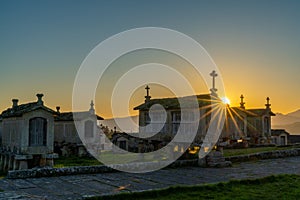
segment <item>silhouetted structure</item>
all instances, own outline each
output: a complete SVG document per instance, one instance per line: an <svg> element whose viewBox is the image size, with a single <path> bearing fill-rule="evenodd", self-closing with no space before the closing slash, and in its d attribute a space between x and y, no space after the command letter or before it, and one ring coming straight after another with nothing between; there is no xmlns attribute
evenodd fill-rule
<svg viewBox="0 0 300 200"><path fill-rule="evenodd" d="M95 114L92 102L90 111L71 113L60 113L60 107L55 111L45 106L43 100L42 101L43 94L37 94L38 101L19 105L17 99L13 99L12 107L2 112L0 116L0 134L1 138L0 151L0 170L2 171L24 169L36 167L53 166L53 159L59 156L53 152L58 149L57 143L75 143L75 146L82 144L75 128L74 121L78 122L78 128L87 140L91 138L95 139L98 131L97 123L97 119L101 120L104 119ZM76 119L74 119L73 115L75 113ZM97 141L101 143L101 139ZM56 144L54 149L54 143Z"/></svg>
<svg viewBox="0 0 300 200"><path fill-rule="evenodd" d="M181 109L179 101L187 101L192 97L196 97L199 105L198 110L200 117L195 143L202 143L206 135L212 117L212 110L216 104L223 104L222 100L218 97L217 90L215 87L215 79L218 74L214 71L210 74L212 77L212 86L210 94L203 94L195 96L174 98L151 99L149 93L150 87L148 85L145 89L147 90L144 103L134 108L135 110L139 110L139 118L140 132L150 133L159 132L155 135L155 139L162 140L171 140L176 134L179 129L184 132L188 133L191 132L189 123L193 123L193 113L185 108ZM271 117L276 115L271 110L270 98L268 96L265 108L251 109L246 109L243 95L241 95L240 107L230 107L230 105L225 106L225 123L219 142L227 145L235 143L269 144L272 143L271 136ZM165 123L162 119L164 115L164 113L160 111L156 112L153 109L152 116L152 122L149 113L150 107L156 104L160 104L167 112ZM186 121L188 122L182 122L183 117ZM158 127L163 127L157 131ZM146 126L151 123L151 126Z"/></svg>

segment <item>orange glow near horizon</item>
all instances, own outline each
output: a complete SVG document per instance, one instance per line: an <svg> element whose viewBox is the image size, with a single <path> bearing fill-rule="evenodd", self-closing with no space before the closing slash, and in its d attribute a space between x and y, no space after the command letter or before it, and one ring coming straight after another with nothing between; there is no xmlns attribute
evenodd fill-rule
<svg viewBox="0 0 300 200"><path fill-rule="evenodd" d="M273 81L267 74L268 71L263 69L259 72L251 69L251 65L256 63L249 63L244 65L245 71L241 72L236 70L238 65L230 62L222 57L216 57L216 63L220 65L221 74L224 84L226 92L226 96L229 100L232 107L238 107L240 103L240 95L243 94L246 108L265 108L266 97L270 96L271 108L273 112L289 113L299 109L299 99L298 94L291 92L290 82L283 82L276 86ZM62 112L72 111L72 92L73 82L69 81L62 86L54 81L49 84L38 84L38 82L33 82L22 87L16 86L12 83L12 87L5 94L0 96L0 110L2 111L11 107L11 99L15 98L19 99L19 104L22 104L36 101L36 93L44 93L44 99L45 105L55 110L55 106L60 106ZM124 117L122 116L112 116L111 109L110 93L114 85L113 83L117 80L117 74L122 74L125 69L119 71L112 68L107 73L107 75L99 85L103 84L105 85L96 92L95 107L97 114L107 119L115 117ZM200 75L195 78L195 73L189 71L185 71L188 67L184 61L172 60L170 65L178 68L180 72L184 72L187 77L194 77L190 79L196 94L204 94L209 92L210 84L206 85ZM129 102L129 111L130 115L138 115L138 111L133 110L133 108L143 103L145 94L144 86L140 86L133 94ZM159 86L151 85L150 94L152 99L161 98L173 97L175 96L169 89ZM131 66L132 63L128 62L124 64L122 59L115 63L118 69L122 66ZM84 108L89 109L90 102L83 102ZM280 72L274 71L273 76L278 77ZM216 83L220 84L220 78L216 77ZM243 62L236 58L235 63ZM180 68L181 65L185 67ZM256 75L260 72L259 76ZM112 81L111 79L116 79Z"/></svg>

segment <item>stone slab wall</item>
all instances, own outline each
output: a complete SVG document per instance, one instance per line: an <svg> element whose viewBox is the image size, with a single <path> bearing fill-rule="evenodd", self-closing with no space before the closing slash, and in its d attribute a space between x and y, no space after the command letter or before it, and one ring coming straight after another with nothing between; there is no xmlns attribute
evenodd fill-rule
<svg viewBox="0 0 300 200"><path fill-rule="evenodd" d="M256 153L245 155L235 156L225 158L227 159L225 160L230 161L233 163L251 161L265 159L271 159L288 157L295 156L300 156L300 148L296 148L296 149L283 150L279 150L273 151Z"/></svg>
<svg viewBox="0 0 300 200"><path fill-rule="evenodd" d="M42 168L23 170L9 171L7 176L6 178L16 179L17 178L31 178L44 177L63 176L70 175L85 174L102 173L113 172L117 172L117 170L113 169L113 168L117 168L120 166L115 164L112 169L111 167L102 165L97 165L99 166L80 166L76 167L60 168ZM132 164L128 164L122 165L122 168L126 167L132 170L132 169L136 168L141 169L149 169L149 167L153 167L159 165L159 163L130 163ZM198 159L193 159L195 160L180 160L176 161L168 166L169 167L174 167L193 166L197 166L198 164ZM165 163L164 162L160 162L160 164L164 165Z"/></svg>
<svg viewBox="0 0 300 200"><path fill-rule="evenodd" d="M118 172L112 168L108 166L102 166L82 166L78 167L58 168L44 168L24 170L9 171L6 178L13 178L11 179L20 178L31 178L42 177L61 176L81 174L103 173L112 172ZM295 156L300 156L300 148L296 148L298 149L282 150L272 151L268 152L264 152L246 155L228 157L224 159L227 161L230 161L234 163L239 162L243 162L264 159L268 159L281 158ZM198 159L192 160L178 160L168 166L169 167L197 166L199 166ZM141 167L146 169L150 165L155 165L155 163L136 163L134 164L127 164L127 167L132 169L132 167L141 168ZM117 164L113 167L117 168Z"/></svg>

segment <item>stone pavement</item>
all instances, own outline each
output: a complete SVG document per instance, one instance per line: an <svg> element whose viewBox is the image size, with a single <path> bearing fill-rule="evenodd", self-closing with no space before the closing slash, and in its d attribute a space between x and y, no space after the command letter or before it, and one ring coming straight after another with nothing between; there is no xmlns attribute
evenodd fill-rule
<svg viewBox="0 0 300 200"><path fill-rule="evenodd" d="M207 183L215 183L235 179L258 178L270 175L285 174L300 174L300 156L292 157L280 159L276 159L262 160L254 162L248 162L237 164L230 168L206 168L192 167L176 168L172 169L170 168L143 174L131 174L122 172L97 174L79 175L66 176L42 178L14 179L4 179L0 180L0 188L5 191L0 193L0 199L45 199L49 200L68 199L82 199L86 197L97 195L105 195L123 192L140 191L163 188L175 185L191 185Z"/></svg>

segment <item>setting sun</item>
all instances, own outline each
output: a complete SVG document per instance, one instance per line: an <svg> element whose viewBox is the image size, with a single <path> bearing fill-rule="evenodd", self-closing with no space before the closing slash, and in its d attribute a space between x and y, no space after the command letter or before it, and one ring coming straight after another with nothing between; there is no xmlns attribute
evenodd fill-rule
<svg viewBox="0 0 300 200"><path fill-rule="evenodd" d="M230 100L226 97L222 97L221 99L224 104L230 104Z"/></svg>

